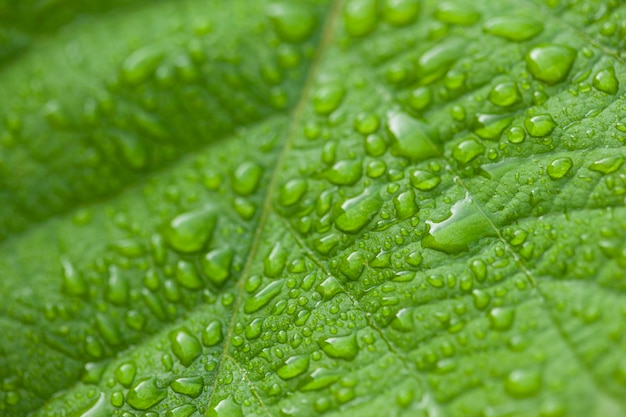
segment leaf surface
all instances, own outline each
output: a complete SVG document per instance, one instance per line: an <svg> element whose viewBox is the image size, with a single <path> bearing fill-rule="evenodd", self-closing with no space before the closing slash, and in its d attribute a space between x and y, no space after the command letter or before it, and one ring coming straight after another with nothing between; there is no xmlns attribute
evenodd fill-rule
<svg viewBox="0 0 626 417"><path fill-rule="evenodd" d="M349 0L94 2L0 2L0 21L6 23L0 41L0 240L0 327L0 414L10 416L382 416L622 416L626 411L625 269L626 195L623 29L626 10L618 2Z"/></svg>

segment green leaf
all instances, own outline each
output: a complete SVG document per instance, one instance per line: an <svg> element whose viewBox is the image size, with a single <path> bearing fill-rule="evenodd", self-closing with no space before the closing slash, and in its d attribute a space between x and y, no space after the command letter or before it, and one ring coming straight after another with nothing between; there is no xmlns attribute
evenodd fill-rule
<svg viewBox="0 0 626 417"><path fill-rule="evenodd" d="M626 194L624 8L618 1L310 0L0 1L0 331L0 416L335 416L618 417L626 414Z"/></svg>

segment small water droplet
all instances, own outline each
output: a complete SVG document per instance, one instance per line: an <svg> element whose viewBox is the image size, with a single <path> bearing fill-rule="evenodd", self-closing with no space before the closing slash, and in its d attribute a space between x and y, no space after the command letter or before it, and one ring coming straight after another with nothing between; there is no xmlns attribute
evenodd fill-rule
<svg viewBox="0 0 626 417"><path fill-rule="evenodd" d="M69 295L76 296L82 296L86 295L87 291L87 283L82 275L77 271L75 269L71 262L66 258L61 259L62 269L62 288L63 292Z"/></svg>
<svg viewBox="0 0 626 417"><path fill-rule="evenodd" d="M613 95L617 93L619 86L619 82L615 74L615 71L613 67L609 67L600 71L594 76L593 81L593 86L600 91Z"/></svg>
<svg viewBox="0 0 626 417"><path fill-rule="evenodd" d="M309 355L299 355L288 358L285 362L281 367L277 369L278 376L284 380L292 379L302 374L308 370L310 359Z"/></svg>
<svg viewBox="0 0 626 417"><path fill-rule="evenodd" d="M119 365L115 372L116 379L122 386L129 387L132 383L135 377L136 373L136 366L134 362L126 362Z"/></svg>
<svg viewBox="0 0 626 417"><path fill-rule="evenodd" d="M138 410L147 410L159 403L167 397L167 392L165 389L157 387L155 377L141 380L129 390L126 399L128 404L132 407Z"/></svg>
<svg viewBox="0 0 626 417"><path fill-rule="evenodd" d="M215 212L209 208L205 208L200 210L188 212L177 216L165 228L164 235L167 242L173 249L183 253L192 253L202 250L211 238L217 219Z"/></svg>
<svg viewBox="0 0 626 417"><path fill-rule="evenodd" d="M274 298L280 294L283 286L283 281L271 281L268 285L264 287L246 301L244 305L244 312L248 314L253 313L259 310L265 306Z"/></svg>
<svg viewBox="0 0 626 417"><path fill-rule="evenodd" d="M268 277L275 278L280 276L284 268L288 258L289 252L285 246L281 242L276 242L264 259L264 274Z"/></svg>
<svg viewBox="0 0 626 417"><path fill-rule="evenodd" d="M316 113L320 115L329 115L339 107L345 96L345 89L341 83L329 83L316 88L313 97L313 106Z"/></svg>
<svg viewBox="0 0 626 417"><path fill-rule="evenodd" d="M244 417L244 414L240 405L236 403L231 394L229 396L221 400L212 408L207 412L207 417Z"/></svg>
<svg viewBox="0 0 626 417"><path fill-rule="evenodd" d="M410 181L413 186L419 190L424 191L428 191L432 190L438 186L441 182L441 178L437 175L429 171L418 169L411 171L410 177Z"/></svg>
<svg viewBox="0 0 626 417"><path fill-rule="evenodd" d="M436 145L436 136L434 131L425 123L414 118L405 113L393 111L388 113L388 126L389 132L393 141L392 148L392 154L408 158L415 162L426 160L440 155L440 151Z"/></svg>
<svg viewBox="0 0 626 417"><path fill-rule="evenodd" d="M376 0L348 0L344 8L343 14L345 27L348 34L355 37L365 36L370 33L376 28L378 21L378 13Z"/></svg>
<svg viewBox="0 0 626 417"><path fill-rule="evenodd" d="M507 130L505 134L506 134L507 139L510 143L517 144L521 143L525 140L526 134L523 128L522 128L518 126L513 126Z"/></svg>
<svg viewBox="0 0 626 417"><path fill-rule="evenodd" d="M424 53L418 60L418 74L421 79L421 83L425 84L429 84L444 76L451 67L463 54L466 44L462 39L455 38L450 39L437 42L435 46Z"/></svg>
<svg viewBox="0 0 626 417"><path fill-rule="evenodd" d="M169 338L172 351L180 361L183 366L187 367L198 357L202 354L202 346L199 341L190 331L185 328L180 328L182 329L175 330L169 333L168 338Z"/></svg>
<svg viewBox="0 0 626 417"><path fill-rule="evenodd" d="M502 107L506 107L510 106L519 102L521 98L519 91L516 84L512 82L507 82L503 83L500 83L493 87L488 96L489 100L494 104Z"/></svg>
<svg viewBox="0 0 626 417"><path fill-rule="evenodd" d="M511 308L502 308L498 307L491 310L488 315L489 320L491 328L498 331L504 331L510 329L513 323L515 316L515 310Z"/></svg>
<svg viewBox="0 0 626 417"><path fill-rule="evenodd" d="M465 25L467 26L472 25L480 19L480 15L477 11L473 9L471 5L466 3L459 3L443 2L438 5L434 15L437 20L450 24Z"/></svg>
<svg viewBox="0 0 626 417"><path fill-rule="evenodd" d="M246 161L239 165L233 174L232 183L234 191L239 194L245 196L249 195L256 191L263 173L263 168L258 163Z"/></svg>
<svg viewBox="0 0 626 417"><path fill-rule="evenodd" d="M550 115L537 115L532 117L524 119L524 126L529 134L534 137L543 137L547 136L553 132L557 125L556 124Z"/></svg>
<svg viewBox="0 0 626 417"><path fill-rule="evenodd" d="M205 346L210 347L214 346L222 342L223 339L222 324L220 321L216 320L208 324L206 328L203 330L202 337L202 342Z"/></svg>
<svg viewBox="0 0 626 417"><path fill-rule="evenodd" d="M543 29L543 25L539 22L529 17L519 16L503 16L493 18L487 21L483 28L485 32L511 41L520 42L531 39L539 34Z"/></svg>
<svg viewBox="0 0 626 417"><path fill-rule="evenodd" d="M223 285L230 275L231 267L234 254L233 250L229 248L220 248L209 252L201 259L201 267L204 274L208 279L216 285L219 286Z"/></svg>
<svg viewBox="0 0 626 417"><path fill-rule="evenodd" d="M308 184L306 180L302 179L291 179L281 186L279 190L279 195L278 200L281 205L286 206L290 206L294 205L299 202L306 192L308 188Z"/></svg>
<svg viewBox="0 0 626 417"><path fill-rule="evenodd" d="M418 16L420 8L420 4L419 0L384 0L383 5L383 14L386 22L393 26L405 26L414 22Z"/></svg>
<svg viewBox="0 0 626 417"><path fill-rule="evenodd" d="M311 10L303 4L285 1L271 3L267 9L267 13L274 29L279 37L286 42L300 43L308 39L314 32L318 23L318 16Z"/></svg>
<svg viewBox="0 0 626 417"><path fill-rule="evenodd" d="M202 377L198 376L194 376L190 377L184 377L176 379L171 382L170 386L174 392L181 394L186 395L192 398L197 398L202 392L204 385Z"/></svg>
<svg viewBox="0 0 626 417"><path fill-rule="evenodd" d="M576 51L568 47L559 45L549 44L540 44L529 51L526 57L527 68L531 75L536 79L551 85L558 83L564 80L569 73L576 59Z"/></svg>
<svg viewBox="0 0 626 417"><path fill-rule="evenodd" d="M572 167L573 163L571 159L567 157L561 157L563 158L558 158L550 162L547 168L547 173L549 177L555 180L564 177L569 171Z"/></svg>
<svg viewBox="0 0 626 417"><path fill-rule="evenodd" d="M394 197L393 202L396 213L397 219L404 219L410 217L415 214L419 210L417 204L415 200L415 192L411 189L403 192Z"/></svg>
<svg viewBox="0 0 626 417"><path fill-rule="evenodd" d="M540 391L542 383L541 375L538 370L530 369L517 369L508 374L504 386L507 393L515 398L526 398L534 396Z"/></svg>
<svg viewBox="0 0 626 417"><path fill-rule="evenodd" d="M362 177L363 169L361 160L343 160L334 164L326 173L326 177L332 184L339 185L353 185Z"/></svg>
<svg viewBox="0 0 626 417"><path fill-rule="evenodd" d="M344 232L351 233L357 233L363 229L378 213L382 205L382 201L377 194L375 194L367 188L362 194L347 200L336 206L333 212L337 228Z"/></svg>
<svg viewBox="0 0 626 417"><path fill-rule="evenodd" d="M453 148L452 153L453 158L462 164L466 164L484 153L485 149L484 145L476 138L471 137L465 140L464 140L458 144Z"/></svg>
<svg viewBox="0 0 626 417"><path fill-rule="evenodd" d="M193 290L201 289L204 285L202 280L197 270L195 265L191 262L183 260L180 260L176 265L175 277L177 282L184 287Z"/></svg>
<svg viewBox="0 0 626 417"><path fill-rule="evenodd" d="M355 333L347 336L333 337L319 340L318 344L323 351L330 357L336 359L352 360L358 355L359 349Z"/></svg>
<svg viewBox="0 0 626 417"><path fill-rule="evenodd" d="M146 81L153 76L154 72L163 60L163 56L162 52L153 46L146 46L131 53L123 62L120 73L120 77L122 81L130 85L138 85Z"/></svg>
<svg viewBox="0 0 626 417"><path fill-rule="evenodd" d="M600 159L594 162L589 165L589 169L606 175L616 171L621 167L625 160L624 156L618 155L614 155L616 156L611 156Z"/></svg>
<svg viewBox="0 0 626 417"><path fill-rule="evenodd" d="M124 305L128 302L129 296L129 283L121 274L119 270L116 266L111 266L109 269L109 276L107 281L106 294L106 299L112 303L118 305Z"/></svg>

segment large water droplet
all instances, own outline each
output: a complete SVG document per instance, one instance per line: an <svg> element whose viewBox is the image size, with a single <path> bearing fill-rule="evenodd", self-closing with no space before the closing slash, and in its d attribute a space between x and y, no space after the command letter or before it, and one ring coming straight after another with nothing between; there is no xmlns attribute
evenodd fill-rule
<svg viewBox="0 0 626 417"><path fill-rule="evenodd" d="M606 175L616 171L621 167L625 160L624 156L618 155L614 155L616 156L611 156L600 159L594 162L589 165L589 170L599 172Z"/></svg>
<svg viewBox="0 0 626 417"><path fill-rule="evenodd" d="M513 323L515 316L515 310L512 308L502 308L498 307L491 310L488 315L489 320L491 328L498 331L504 331L510 329Z"/></svg>
<svg viewBox="0 0 626 417"><path fill-rule="evenodd" d="M438 5L434 15L436 19L445 23L463 25L472 25L480 18L480 14L468 3L459 3L443 2Z"/></svg>
<svg viewBox="0 0 626 417"><path fill-rule="evenodd" d="M564 177L569 171L573 165L573 163L571 159L567 157L561 157L563 158L558 158L550 162L547 168L547 173L549 177L555 180Z"/></svg>
<svg viewBox="0 0 626 417"><path fill-rule="evenodd" d="M391 25L396 26L404 26L412 23L417 19L420 8L420 4L419 0L384 0L383 5L383 13L385 21Z"/></svg>
<svg viewBox="0 0 626 417"><path fill-rule="evenodd" d="M341 83L329 83L316 88L313 94L313 106L316 113L320 115L329 115L339 107L345 95L345 89Z"/></svg>
<svg viewBox="0 0 626 417"><path fill-rule="evenodd" d="M283 379L286 380L294 378L306 372L309 366L310 360L309 355L299 355L288 358L285 362L277 371L278 376Z"/></svg>
<svg viewBox="0 0 626 417"><path fill-rule="evenodd" d="M195 211L187 212L172 219L165 229L164 234L167 243L174 249L180 252L187 253L192 253L202 250L211 238L217 219L216 213L210 208L205 208Z"/></svg>
<svg viewBox="0 0 626 417"><path fill-rule="evenodd" d="M347 336L333 337L319 340L318 344L320 347L329 357L337 359L352 360L356 357L359 351L359 349L355 333Z"/></svg>
<svg viewBox="0 0 626 417"><path fill-rule="evenodd" d="M244 417L244 414L240 405L237 404L231 395L221 400L211 409L207 412L207 417Z"/></svg>
<svg viewBox="0 0 626 417"><path fill-rule="evenodd" d="M524 41L532 38L539 34L543 29L543 25L539 22L531 18L522 16L504 16L492 18L486 22L483 29L487 33L513 41L518 42Z"/></svg>
<svg viewBox="0 0 626 417"><path fill-rule="evenodd" d="M576 51L568 47L559 45L549 44L540 44L529 51L526 57L527 68L531 75L536 79L545 82L550 85L558 83L564 80L570 71L576 59Z"/></svg>
<svg viewBox="0 0 626 417"><path fill-rule="evenodd" d="M223 285L230 275L231 266L234 254L233 250L229 248L220 248L209 252L201 259L201 267L203 272L208 279L216 285L219 286Z"/></svg>
<svg viewBox="0 0 626 417"><path fill-rule="evenodd" d="M289 256L289 252L285 246L281 242L276 242L267 255L264 260L264 274L271 278L275 278L280 276L283 270Z"/></svg>
<svg viewBox="0 0 626 417"><path fill-rule="evenodd" d="M359 160L344 160L336 163L326 172L326 177L332 184L339 185L353 185L361 178L363 170L362 167L362 162Z"/></svg>
<svg viewBox="0 0 626 417"><path fill-rule="evenodd" d="M170 386L174 392L186 395L192 398L197 398L202 392L204 385L202 377L198 376L193 376L191 377L184 377L176 379L171 382Z"/></svg>
<svg viewBox="0 0 626 417"><path fill-rule="evenodd" d="M175 277L177 282L184 287L192 290L196 290L204 287L203 282L194 264L189 261L181 260L176 265Z"/></svg>
<svg viewBox="0 0 626 417"><path fill-rule="evenodd" d="M283 281L273 281L259 291L253 296L246 300L244 307L244 312L248 314L253 313L259 310L265 306L274 298L282 292Z"/></svg>
<svg viewBox="0 0 626 417"><path fill-rule="evenodd" d="M378 213L382 205L382 201L377 194L373 193L370 189L366 189L363 193L353 198L347 200L340 205L336 206L333 212L337 228L348 233L357 233L363 229Z"/></svg>
<svg viewBox="0 0 626 417"><path fill-rule="evenodd" d="M490 92L488 97L490 101L494 104L499 106L504 107L510 106L519 102L521 98L519 91L516 84L512 82L498 83Z"/></svg>
<svg viewBox="0 0 626 417"><path fill-rule="evenodd" d="M308 187L307 181L303 179L294 179L287 181L284 185L280 187L278 201L284 206L291 206L299 202L306 192Z"/></svg>
<svg viewBox="0 0 626 417"><path fill-rule="evenodd" d="M136 373L136 366L134 362L125 362L118 366L115 372L116 379L122 386L129 387L132 383L135 377Z"/></svg>
<svg viewBox="0 0 626 417"><path fill-rule="evenodd" d="M208 324L204 330L202 334L202 342L205 346L210 347L214 346L222 342L223 339L222 324L220 321L216 320Z"/></svg>
<svg viewBox="0 0 626 417"><path fill-rule="evenodd" d="M615 74L615 71L613 67L609 67L600 71L594 76L593 81L593 86L600 91L613 95L617 93L619 86L619 82Z"/></svg>
<svg viewBox="0 0 626 417"><path fill-rule="evenodd" d="M432 48L424 53L418 60L418 73L421 83L428 84L444 76L453 64L462 56L466 45L463 40L457 38L453 38L439 42Z"/></svg>
<svg viewBox="0 0 626 417"><path fill-rule="evenodd" d="M154 377L141 380L129 390L126 399L128 404L132 407L138 410L147 410L154 406L166 398L167 392L164 388L160 388L156 385L156 381Z"/></svg>
<svg viewBox="0 0 626 417"><path fill-rule="evenodd" d="M311 10L306 5L295 2L281 1L269 5L267 12L273 27L279 37L287 42L299 43L308 39L314 32L318 22L318 16Z"/></svg>
<svg viewBox="0 0 626 417"><path fill-rule="evenodd" d="M172 351L178 358L183 365L187 367L199 356L202 354L202 347L199 341L190 331L185 328L183 328L170 332L168 336L170 341Z"/></svg>
<svg viewBox="0 0 626 417"><path fill-rule="evenodd" d="M529 134L534 137L544 137L552 133L555 128L556 128L556 124L550 115L537 115L532 117L524 119L524 126Z"/></svg>
<svg viewBox="0 0 626 417"><path fill-rule="evenodd" d="M470 244L475 243L480 239L484 237L496 235L494 227L488 218L478 208L474 203L471 197L468 194L464 199L457 202L451 209L451 216L438 224L431 221L425 221L430 227L429 232L421 242L424 247L447 253L454 254L467 250Z"/></svg>
<svg viewBox="0 0 626 417"><path fill-rule="evenodd" d="M508 374L504 386L507 393L515 398L526 398L534 396L540 391L542 383L540 371L532 369L518 369L520 370L515 370Z"/></svg>
<svg viewBox="0 0 626 417"><path fill-rule="evenodd" d="M439 156L440 152L436 144L437 136L435 132L427 125L424 122L417 120L405 113L396 111L393 111L388 113L388 126L389 132L393 141L392 148L392 153L395 155L405 157L417 162Z"/></svg>
<svg viewBox="0 0 626 417"><path fill-rule="evenodd" d="M410 181L413 186L419 190L424 191L428 191L432 190L438 186L441 182L441 178L437 175L429 171L418 169L415 170L410 173Z"/></svg>
<svg viewBox="0 0 626 417"><path fill-rule="evenodd" d="M348 34L355 37L364 36L370 33L376 28L378 21L378 14L376 0L348 0L344 8L343 14L345 27Z"/></svg>
<svg viewBox="0 0 626 417"><path fill-rule="evenodd" d="M484 145L476 138L471 137L464 140L458 144L453 148L452 153L453 158L462 164L466 164L484 153L485 149Z"/></svg>

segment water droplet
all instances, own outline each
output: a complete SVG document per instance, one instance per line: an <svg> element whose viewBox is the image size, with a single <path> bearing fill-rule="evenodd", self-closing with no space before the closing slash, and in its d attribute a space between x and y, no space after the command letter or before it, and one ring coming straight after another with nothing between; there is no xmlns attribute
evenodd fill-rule
<svg viewBox="0 0 626 417"><path fill-rule="evenodd" d="M418 65L418 73L421 83L428 84L444 76L451 67L463 54L466 46L463 40L455 38L437 42L435 46L426 52L419 58Z"/></svg>
<svg viewBox="0 0 626 417"><path fill-rule="evenodd" d="M382 155L386 152L387 148L387 144L385 140L381 135L377 134L371 134L365 138L365 150L368 155L373 157L377 157Z"/></svg>
<svg viewBox="0 0 626 417"><path fill-rule="evenodd" d="M525 140L526 134L523 128L522 128L518 126L514 126L507 130L506 135L507 139L510 143L517 144L521 143Z"/></svg>
<svg viewBox="0 0 626 417"><path fill-rule="evenodd" d="M81 414L80 413L80 417L103 417L113 415L108 402L106 401L106 397L104 393L100 393L97 399L93 405L89 407L86 411Z"/></svg>
<svg viewBox="0 0 626 417"><path fill-rule="evenodd" d="M109 269L109 276L107 281L106 294L106 299L112 303L118 305L124 305L128 302L129 296L129 282L123 277L121 275L118 268L112 265Z"/></svg>
<svg viewBox="0 0 626 417"><path fill-rule="evenodd" d="M239 194L245 196L252 194L257 189L263 173L263 168L258 163L246 161L239 165L233 173L232 184L234 191Z"/></svg>
<svg viewBox="0 0 626 417"><path fill-rule="evenodd" d="M61 259L62 269L62 288L63 292L69 295L78 296L84 296L87 292L87 283L81 274L77 271L75 269L71 262L66 258Z"/></svg>
<svg viewBox="0 0 626 417"><path fill-rule="evenodd" d="M451 216L438 224L431 221L426 222L430 227L429 232L421 242L424 247L451 254L455 254L467 250L469 245L476 242L482 238L496 235L494 227L488 218L478 209L468 194L464 199L457 202L451 209Z"/></svg>
<svg viewBox="0 0 626 417"><path fill-rule="evenodd" d="M332 184L339 185L354 185L362 176L363 171L362 166L362 162L359 160L344 160L336 163L326 173L326 177Z"/></svg>
<svg viewBox="0 0 626 417"><path fill-rule="evenodd" d="M308 39L314 32L318 22L318 16L309 9L305 5L292 2L283 1L270 4L268 8L268 15L275 31L280 38L287 42L299 43Z"/></svg>
<svg viewBox="0 0 626 417"><path fill-rule="evenodd" d="M177 282L184 287L193 290L199 289L203 287L203 282L193 263L184 260L180 260L176 266L175 277Z"/></svg>
<svg viewBox="0 0 626 417"><path fill-rule="evenodd" d="M513 323L515 315L515 310L511 308L502 308L498 307L491 310L488 315L489 320L491 328L498 331L504 331L510 329Z"/></svg>
<svg viewBox="0 0 626 417"><path fill-rule="evenodd" d="M383 5L383 14L386 22L393 26L405 26L414 22L418 17L420 6L419 0L384 0Z"/></svg>
<svg viewBox="0 0 626 417"><path fill-rule="evenodd" d="M308 355L299 355L288 358L285 362L277 371L278 376L284 380L292 379L302 374L308 370L310 359Z"/></svg>
<svg viewBox="0 0 626 417"><path fill-rule="evenodd" d="M222 286L229 277L234 254L231 248L220 248L209 252L201 259L201 267L204 274L211 282L218 286Z"/></svg>
<svg viewBox="0 0 626 417"><path fill-rule="evenodd" d="M486 22L483 28L485 32L497 36L513 41L519 42L531 39L540 33L543 29L543 25L539 22L531 18L522 16L504 16L492 18Z"/></svg>
<svg viewBox="0 0 626 417"><path fill-rule="evenodd" d="M316 89L313 95L313 104L315 112L320 115L329 115L339 107L345 96L345 89L341 83L330 83L316 88Z"/></svg>
<svg viewBox="0 0 626 417"><path fill-rule="evenodd" d="M504 107L510 106L519 102L521 98L519 91L516 84L512 82L498 83L490 92L488 97L490 101L494 104L499 106Z"/></svg>
<svg viewBox="0 0 626 417"><path fill-rule="evenodd" d="M183 253L192 253L202 250L211 238L217 221L217 217L214 211L209 208L188 212L175 217L165 228L164 235L167 242L173 249Z"/></svg>
<svg viewBox="0 0 626 417"><path fill-rule="evenodd" d="M275 278L280 276L284 268L288 258L289 252L285 246L281 242L276 242L267 255L264 260L264 274L271 278Z"/></svg>
<svg viewBox="0 0 626 417"><path fill-rule="evenodd" d="M167 392L165 389L157 387L155 378L153 376L152 378L144 379L140 381L129 390L126 399L128 404L132 407L138 410L147 410L154 406L166 398Z"/></svg>
<svg viewBox="0 0 626 417"><path fill-rule="evenodd" d="M358 355L359 349L355 333L347 336L333 337L319 340L318 344L323 351L330 357L336 359L352 360Z"/></svg>
<svg viewBox="0 0 626 417"><path fill-rule="evenodd" d="M202 354L202 346L197 338L185 328L180 328L182 329L175 330L169 333L168 337L170 341L172 351L180 361L183 366L188 367L196 358Z"/></svg>
<svg viewBox="0 0 626 417"><path fill-rule="evenodd" d="M165 417L188 417L196 411L196 406L191 404L185 404L170 409L165 413Z"/></svg>
<svg viewBox="0 0 626 417"><path fill-rule="evenodd" d="M306 192L308 188L308 184L306 180L302 179L292 179L287 182L280 187L278 200L281 205L286 206L291 206L299 202Z"/></svg>
<svg viewBox="0 0 626 417"><path fill-rule="evenodd" d="M215 320L208 324L206 328L203 330L202 337L202 342L205 346L210 347L214 346L222 342L223 339L222 324L220 321Z"/></svg>
<svg viewBox="0 0 626 417"><path fill-rule="evenodd" d="M329 276L321 283L319 285L316 289L322 296L324 300L329 300L337 294L343 292L343 288L339 281L335 277Z"/></svg>
<svg viewBox="0 0 626 417"><path fill-rule="evenodd" d="M472 291L472 294L474 306L478 309L481 310L487 307L490 302L491 298L491 297L488 293L484 291L479 289L476 289Z"/></svg>
<svg viewBox="0 0 626 417"><path fill-rule="evenodd" d="M513 117L507 115L491 114L479 114L481 113L475 115L473 122L473 127L474 133L482 139L493 140L498 140L503 131L509 126L513 119Z"/></svg>
<svg viewBox="0 0 626 417"><path fill-rule="evenodd" d="M467 3L455 3L443 2L438 5L434 15L436 19L449 24L455 24L468 26L474 24L480 18L480 14Z"/></svg>
<svg viewBox="0 0 626 417"><path fill-rule="evenodd" d="M211 409L207 412L207 417L245 417L241 407L235 401L231 394L229 396L221 400Z"/></svg>
<svg viewBox="0 0 626 417"><path fill-rule="evenodd" d="M532 369L526 370L518 369L509 373L505 381L504 388L508 394L515 398L520 398L520 399L534 396L540 391L542 383L540 372Z"/></svg>
<svg viewBox="0 0 626 417"><path fill-rule="evenodd" d="M594 162L589 165L589 169L606 175L612 173L616 171L621 167L624 162L625 158L619 154L615 156L605 157Z"/></svg>
<svg viewBox="0 0 626 417"><path fill-rule="evenodd" d="M299 385L299 390L303 392L314 391L321 390L328 387L336 382L340 379L341 375L334 371L323 368L316 368L307 377L302 379L302 381Z"/></svg>
<svg viewBox="0 0 626 417"><path fill-rule="evenodd" d="M343 259L340 263L338 268L340 272L346 276L349 280L355 280L359 278L367 262L367 257L362 251L356 251L351 253Z"/></svg>
<svg viewBox="0 0 626 417"><path fill-rule="evenodd" d="M544 137L552 133L555 128L556 128L556 124L550 115L537 115L532 117L524 119L524 126L529 134L534 137Z"/></svg>
<svg viewBox="0 0 626 417"><path fill-rule="evenodd" d="M354 129L359 133L364 135L368 135L373 133L378 129L380 125L380 121L378 117L374 114L364 113L359 113L356 117L354 121Z"/></svg>
<svg viewBox="0 0 626 417"><path fill-rule="evenodd" d="M148 46L135 51L126 58L122 64L120 75L122 81L130 85L138 85L148 80L153 74L162 61L163 57L163 53L153 46Z"/></svg>
<svg viewBox="0 0 626 417"><path fill-rule="evenodd" d="M176 379L171 382L170 386L174 392L181 394L186 395L192 398L197 398L202 392L204 385L202 377L198 376L194 376L190 377L184 377Z"/></svg>
<svg viewBox="0 0 626 417"><path fill-rule="evenodd" d="M377 5L375 0L349 0L345 5L343 13L345 27L348 34L355 37L364 36L370 33L376 28L378 21L378 14Z"/></svg>
<svg viewBox="0 0 626 417"><path fill-rule="evenodd" d="M410 108L416 111L420 111L424 109L430 105L432 98L432 92L430 88L426 87L418 87L412 91L407 100L407 104L408 104Z"/></svg>
<svg viewBox="0 0 626 417"><path fill-rule="evenodd" d="M551 85L558 83L564 80L570 71L576 59L576 51L568 47L551 44L540 44L529 51L526 57L527 68L531 75L536 79Z"/></svg>
<svg viewBox="0 0 626 417"><path fill-rule="evenodd" d="M563 158L558 158L554 160L548 165L547 169L547 173L549 177L555 180L564 177L569 171L573 165L573 163L571 159L567 157L561 157Z"/></svg>
<svg viewBox="0 0 626 417"><path fill-rule="evenodd" d="M129 387L132 383L135 377L136 373L136 366L134 362L125 362L118 366L115 372L116 379L122 386Z"/></svg>
<svg viewBox="0 0 626 417"><path fill-rule="evenodd" d="M419 190L424 191L428 191L432 190L438 186L441 182L441 178L437 175L429 171L418 169L411 171L410 177L410 181L413 186Z"/></svg>
<svg viewBox="0 0 626 417"><path fill-rule="evenodd" d="M418 207L415 201L415 192L411 189L401 193L394 197L393 202L396 213L397 219L404 219L412 216L418 211Z"/></svg>
<svg viewBox="0 0 626 417"><path fill-rule="evenodd" d="M430 127L423 122L415 119L407 114L401 112L393 111L388 113L388 126L389 132L393 141L392 148L392 154L408 158L415 162L426 160L440 155L440 152L435 143L436 138L435 133Z"/></svg>
<svg viewBox="0 0 626 417"><path fill-rule="evenodd" d="M259 310L265 306L274 298L279 295L282 289L283 283L282 281L273 281L259 291L253 296L246 300L244 307L244 312L248 314L253 313Z"/></svg>
<svg viewBox="0 0 626 417"><path fill-rule="evenodd" d="M476 138L470 138L463 141L458 144L453 148L452 153L453 158L462 164L466 164L484 153L485 149L484 145Z"/></svg>
<svg viewBox="0 0 626 417"><path fill-rule="evenodd" d="M342 204L335 207L334 212L335 223L338 229L344 232L351 233L357 233L363 229L378 213L382 205L382 201L377 194L372 193L370 189L366 189L363 193L353 198L346 200Z"/></svg>
<svg viewBox="0 0 626 417"><path fill-rule="evenodd" d="M616 77L614 67L610 67L600 71L595 75L592 83L594 87L600 91L613 95L617 93L619 86L619 82Z"/></svg>
<svg viewBox="0 0 626 417"><path fill-rule="evenodd" d="M95 321L96 329L104 341L108 344L114 346L119 346L122 342L122 336L119 328L119 324L111 317L97 312Z"/></svg>

